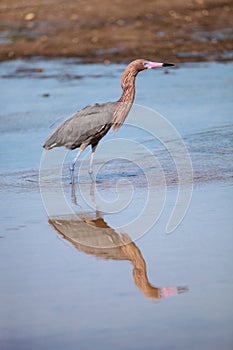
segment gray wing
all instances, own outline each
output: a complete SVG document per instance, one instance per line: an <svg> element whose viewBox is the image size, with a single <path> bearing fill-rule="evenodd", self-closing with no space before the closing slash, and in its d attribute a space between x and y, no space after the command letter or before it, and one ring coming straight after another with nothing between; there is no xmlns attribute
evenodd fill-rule
<svg viewBox="0 0 233 350"><path fill-rule="evenodd" d="M43 146L46 149L50 149L54 147L64 146L69 149L73 149L79 147L82 143L93 144L98 142L107 132L111 128L114 110L116 106L116 102L109 102L102 104L97 104L90 106L88 106L73 115L59 126L55 130L52 134L48 137Z"/></svg>

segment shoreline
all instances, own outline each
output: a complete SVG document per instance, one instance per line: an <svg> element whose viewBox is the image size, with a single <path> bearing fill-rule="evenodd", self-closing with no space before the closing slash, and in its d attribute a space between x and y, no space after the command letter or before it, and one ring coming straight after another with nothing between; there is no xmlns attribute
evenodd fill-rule
<svg viewBox="0 0 233 350"><path fill-rule="evenodd" d="M177 63L182 62L201 62L218 61L225 62L233 60L233 37L232 22L233 5L230 0L200 0L186 1L182 0L174 1L151 0L143 3L131 0L126 3L121 0L113 0L110 5L107 0L99 2L92 0L87 3L83 1L78 2L61 0L59 4L54 0L46 4L38 0L34 0L27 4L22 0L15 0L10 3L6 0L2 0L0 6L0 61L22 58L27 58L39 56L45 58L80 58L85 63L107 63L114 62L118 63L127 62L138 57L142 57Z"/></svg>

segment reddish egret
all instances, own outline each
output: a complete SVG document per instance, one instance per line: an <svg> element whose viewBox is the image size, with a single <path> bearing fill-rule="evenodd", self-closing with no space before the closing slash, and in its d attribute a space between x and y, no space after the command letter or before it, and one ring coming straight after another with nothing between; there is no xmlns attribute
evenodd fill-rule
<svg viewBox="0 0 233 350"><path fill-rule="evenodd" d="M135 94L135 78L139 72L146 69L173 66L175 65L171 63L161 63L153 62L143 59L136 59L129 64L123 73L121 81L122 94L119 100L115 102L109 102L101 104L96 104L86 107L72 116L58 127L47 139L43 147L47 150L57 147L63 146L72 150L79 147L79 152L71 164L70 169L71 182L73 183L75 165L80 155L87 146L91 145L92 149L89 168L89 174L92 175L93 171L92 164L93 166L94 153L99 142L106 134L112 126L115 130L120 128L127 116L133 103Z"/></svg>

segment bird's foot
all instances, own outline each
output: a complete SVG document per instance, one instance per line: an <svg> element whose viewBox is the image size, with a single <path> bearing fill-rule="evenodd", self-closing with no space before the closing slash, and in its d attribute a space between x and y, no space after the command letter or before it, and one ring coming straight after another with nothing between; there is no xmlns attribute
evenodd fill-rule
<svg viewBox="0 0 233 350"><path fill-rule="evenodd" d="M74 164L71 164L69 168L70 172L70 184L73 184L74 182Z"/></svg>
<svg viewBox="0 0 233 350"><path fill-rule="evenodd" d="M93 173L93 169L91 168L89 168L88 172L91 179L93 183L95 180Z"/></svg>

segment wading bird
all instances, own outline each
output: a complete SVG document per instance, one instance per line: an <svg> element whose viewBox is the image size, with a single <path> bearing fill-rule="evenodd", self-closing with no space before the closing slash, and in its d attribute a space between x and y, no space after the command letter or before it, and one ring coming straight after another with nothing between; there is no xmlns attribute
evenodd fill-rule
<svg viewBox="0 0 233 350"><path fill-rule="evenodd" d="M129 112L134 100L135 92L135 79L138 73L146 69L174 66L172 63L161 63L153 62L143 59L136 59L129 64L123 73L121 81L122 94L119 100L115 102L110 102L88 106L73 115L59 126L57 128L48 138L45 142L43 146L47 151L55 147L63 146L71 150L78 148L80 150L70 166L71 184L74 180L74 173L75 165L80 155L87 146L91 145L92 149L89 168L89 173L92 177L93 169L93 165L94 153L99 142L106 134L111 127L116 130L119 129L124 122Z"/></svg>

